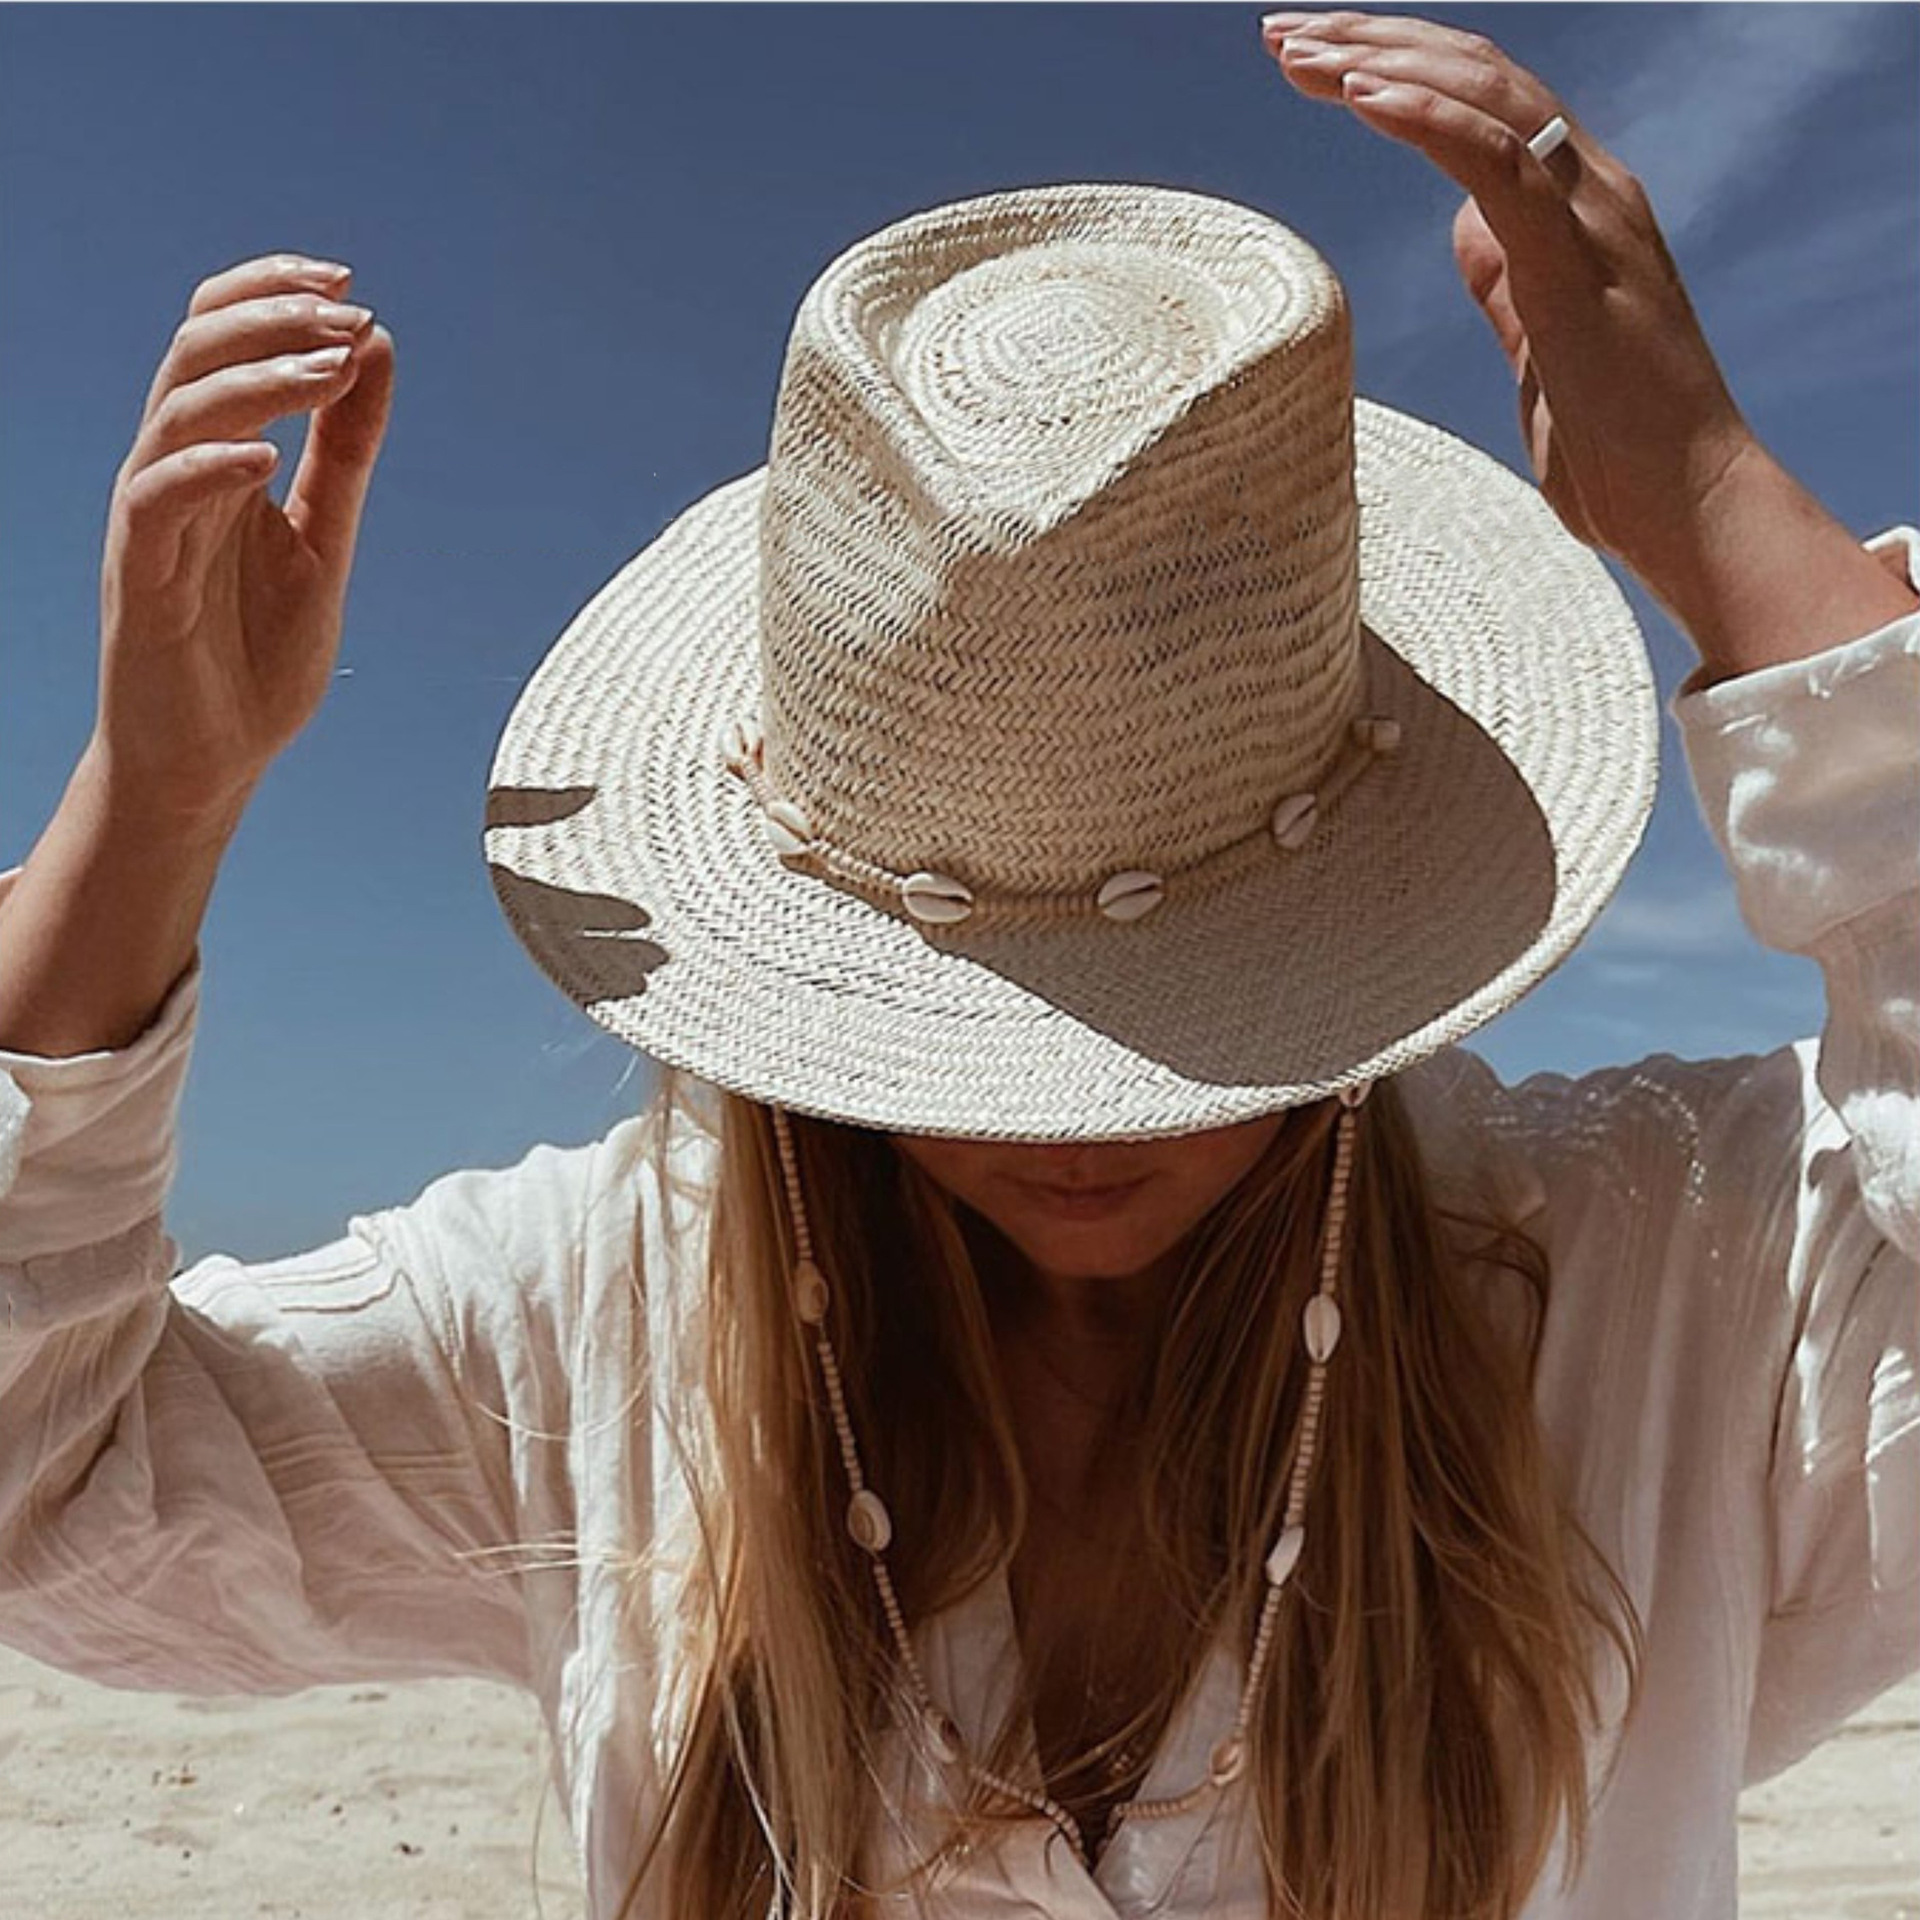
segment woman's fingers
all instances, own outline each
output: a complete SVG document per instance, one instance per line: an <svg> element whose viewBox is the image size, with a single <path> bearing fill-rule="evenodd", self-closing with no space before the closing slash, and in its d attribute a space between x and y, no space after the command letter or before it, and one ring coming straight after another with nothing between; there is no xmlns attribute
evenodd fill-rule
<svg viewBox="0 0 1920 1920"><path fill-rule="evenodd" d="M1479 202L1496 231L1567 218L1566 189L1527 145L1527 140L1553 117L1551 103L1531 132L1522 132L1516 119L1473 96L1498 93L1498 88L1474 86L1461 74L1437 75L1435 62L1424 57L1380 57L1340 63L1338 96L1372 128L1415 148Z"/></svg>
<svg viewBox="0 0 1920 1920"><path fill-rule="evenodd" d="M1324 13L1273 13L1262 18L1262 37L1272 49L1299 40L1379 52L1411 51L1468 62L1488 75L1545 98L1545 90L1536 78L1513 62L1499 46L1481 35L1420 18L1371 14L1347 10Z"/></svg>
<svg viewBox="0 0 1920 1920"><path fill-rule="evenodd" d="M173 389L227 364L326 345L365 326L364 310L346 305L351 269L293 254L275 254L248 260L205 279L194 289L187 311L150 386L143 412L143 422Z"/></svg>
<svg viewBox="0 0 1920 1920"><path fill-rule="evenodd" d="M295 531L342 577L350 564L364 501L389 416L394 374L393 340L384 327L373 327L355 356L351 386L317 410L286 503L287 516Z"/></svg>
<svg viewBox="0 0 1920 1920"><path fill-rule="evenodd" d="M1493 113L1423 83L1380 77L1361 69L1343 77L1343 96L1355 113L1379 131L1415 147L1477 200L1496 235L1516 226L1539 226L1542 222L1568 223L1565 194L1518 132Z"/></svg>
<svg viewBox="0 0 1920 1920"><path fill-rule="evenodd" d="M1468 103L1524 133L1543 125L1558 109L1543 87L1514 66L1450 47L1291 36L1280 42L1282 70L1305 90L1332 97L1348 72L1364 72L1382 80L1403 80L1428 87Z"/></svg>
<svg viewBox="0 0 1920 1920"><path fill-rule="evenodd" d="M1496 234L1567 220L1570 181L1591 146L1574 126L1567 158L1549 163L1534 156L1526 143L1563 110L1545 85L1483 37L1418 19L1339 12L1269 15L1262 36L1292 84L1315 98L1342 101L1377 131L1412 145L1480 202Z"/></svg>
<svg viewBox="0 0 1920 1920"><path fill-rule="evenodd" d="M227 366L342 344L350 344L372 320L371 309L311 293L278 293L189 316L180 326L156 375L148 400L148 413L169 391Z"/></svg>
<svg viewBox="0 0 1920 1920"><path fill-rule="evenodd" d="M355 343L338 342L324 347L221 368L165 392L140 430L128 464L134 472L155 460L195 443L237 440L257 434L274 420L317 408L347 390L354 378Z"/></svg>
<svg viewBox="0 0 1920 1920"><path fill-rule="evenodd" d="M1548 89L1484 40L1424 22L1340 14L1314 18L1313 30L1268 38L1291 82L1315 97L1338 100L1374 131L1412 146L1465 190L1480 225L1461 267L1518 376L1524 335L1514 293L1545 293L1557 305L1595 295L1606 280L1603 236L1619 223L1610 193L1589 190L1612 182L1613 165L1574 127L1564 150L1541 159L1527 142L1560 111Z"/></svg>
<svg viewBox="0 0 1920 1920"><path fill-rule="evenodd" d="M239 502L268 482L279 459L275 447L264 441L251 440L231 443L202 443L177 451L148 465L126 484L120 505L125 539L120 543L120 564L127 586L137 591L157 591L170 583L178 571L183 538L194 521L224 502Z"/></svg>
<svg viewBox="0 0 1920 1920"><path fill-rule="evenodd" d="M189 304L189 315L199 315L241 302L286 292L307 291L337 299L351 277L350 267L288 252L252 258L208 277L197 286Z"/></svg>
<svg viewBox="0 0 1920 1920"><path fill-rule="evenodd" d="M1453 221L1453 249L1456 266L1469 293L1489 321L1504 356L1517 379L1525 372L1526 332L1512 297L1505 253L1473 198L1463 201Z"/></svg>

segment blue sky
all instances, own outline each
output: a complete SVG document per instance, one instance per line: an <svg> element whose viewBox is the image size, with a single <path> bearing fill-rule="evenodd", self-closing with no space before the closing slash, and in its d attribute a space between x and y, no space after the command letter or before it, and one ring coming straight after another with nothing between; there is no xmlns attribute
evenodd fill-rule
<svg viewBox="0 0 1920 1920"><path fill-rule="evenodd" d="M398 412L371 503L335 690L262 791L233 851L207 928L207 997L173 1222L185 1249L265 1255L332 1237L349 1213L404 1199L451 1165L508 1163L537 1139L586 1140L641 1102L645 1071L538 976L497 914L477 845L486 767L514 692L577 605L685 504L761 460L787 320L815 270L852 239L920 206L1002 186L1081 177L1164 181L1258 204L1303 230L1337 266L1352 293L1361 388L1521 463L1509 381L1446 256L1453 189L1410 154L1291 94L1258 50L1255 6L1099 7L4 7L0 32L0 864L19 860L51 809L92 719L98 552L107 493L152 371L196 278L239 257L288 246L348 260L400 345ZM1920 11L1904 6L1589 6L1444 8L1538 69L1647 183L1739 399L1772 448L1859 533L1920 515L1920 126ZM1504 1072L1768 1047L1819 1026L1818 975L1753 945L1696 815L1671 735L1662 796L1646 845L1609 914L1563 969L1474 1042ZM1691 663L1686 645L1641 599L1663 692Z"/></svg>

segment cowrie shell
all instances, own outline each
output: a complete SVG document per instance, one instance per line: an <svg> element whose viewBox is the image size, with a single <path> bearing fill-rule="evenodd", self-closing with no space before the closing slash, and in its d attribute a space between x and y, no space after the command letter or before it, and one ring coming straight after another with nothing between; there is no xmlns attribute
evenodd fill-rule
<svg viewBox="0 0 1920 1920"><path fill-rule="evenodd" d="M1356 743L1379 755L1390 755L1398 751L1402 741L1402 724L1391 718L1379 716L1368 716L1353 721L1352 732Z"/></svg>
<svg viewBox="0 0 1920 1920"><path fill-rule="evenodd" d="M923 1715L922 1724L930 1747L936 1757L943 1762L950 1762L957 1757L961 1744L960 1730L950 1714L935 1708Z"/></svg>
<svg viewBox="0 0 1920 1920"><path fill-rule="evenodd" d="M765 814L766 831L776 850L784 858L804 853L814 838L812 825L806 814L793 802L782 799L768 803Z"/></svg>
<svg viewBox="0 0 1920 1920"><path fill-rule="evenodd" d="M1303 1318L1303 1332L1309 1356L1315 1362L1325 1362L1336 1348L1342 1329L1342 1316L1336 1301L1324 1294L1316 1294L1307 1304Z"/></svg>
<svg viewBox="0 0 1920 1920"><path fill-rule="evenodd" d="M961 883L941 874L921 870L909 876L902 885L902 898L906 911L916 920L930 924L954 924L965 920L973 911L974 902L971 892Z"/></svg>
<svg viewBox="0 0 1920 1920"><path fill-rule="evenodd" d="M1216 1787L1224 1787L1237 1778L1244 1769L1246 1758L1245 1743L1238 1738L1230 1736L1214 1748L1208 1767L1208 1780Z"/></svg>
<svg viewBox="0 0 1920 1920"><path fill-rule="evenodd" d="M1159 875L1143 870L1128 870L1113 875L1101 887L1095 900L1099 911L1110 919L1121 922L1137 920L1154 910L1164 898L1164 883Z"/></svg>
<svg viewBox="0 0 1920 1920"><path fill-rule="evenodd" d="M1310 835L1317 820L1317 798L1312 792L1287 796L1277 804L1271 817L1271 829L1276 842L1290 850L1298 849Z"/></svg>
<svg viewBox="0 0 1920 1920"><path fill-rule="evenodd" d="M849 1532L858 1545L870 1553L877 1554L884 1550L891 1540L892 1532L890 1516L886 1507L877 1494L868 1489L864 1489L852 1497L847 1513L846 1521Z"/></svg>
<svg viewBox="0 0 1920 1920"><path fill-rule="evenodd" d="M803 1258L796 1265L794 1283L796 1309L801 1319L809 1324L818 1324L825 1319L828 1303L828 1290L824 1276L815 1261Z"/></svg>
<svg viewBox="0 0 1920 1920"><path fill-rule="evenodd" d="M1304 1546L1304 1526L1294 1525L1284 1529L1270 1552L1265 1564L1265 1575L1269 1585L1276 1588L1283 1587L1291 1576L1298 1563Z"/></svg>

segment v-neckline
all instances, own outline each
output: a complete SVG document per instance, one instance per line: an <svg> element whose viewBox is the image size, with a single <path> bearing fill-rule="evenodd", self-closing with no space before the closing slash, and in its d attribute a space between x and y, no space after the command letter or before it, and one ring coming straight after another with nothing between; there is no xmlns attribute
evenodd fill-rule
<svg viewBox="0 0 1920 1920"><path fill-rule="evenodd" d="M1209 1905L1220 1839L1214 1817L1223 1798L1245 1792L1238 1782L1222 1796L1204 1795L1195 1807L1179 1815L1148 1820L1124 1820L1095 1861L1088 1866L1043 1815L1035 1813L1046 1873L1059 1891L1078 1887L1079 1897L1047 1910L1065 1920L1123 1920L1166 1904L1177 1880L1185 1893L1176 1912L1203 1913ZM970 1751L985 1752L1014 1706L1022 1656L1007 1566L1005 1562L973 1590L915 1631L919 1653L936 1702L952 1714ZM1245 1673L1242 1658L1217 1641L1204 1655L1157 1744L1135 1798L1142 1801L1177 1797L1205 1778L1212 1750L1231 1725ZM1021 1709L1014 1779L1037 1793L1047 1792L1032 1715Z"/></svg>

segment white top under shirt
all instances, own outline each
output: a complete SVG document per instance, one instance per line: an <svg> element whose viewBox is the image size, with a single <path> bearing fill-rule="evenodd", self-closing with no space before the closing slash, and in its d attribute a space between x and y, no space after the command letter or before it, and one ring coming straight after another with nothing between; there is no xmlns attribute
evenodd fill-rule
<svg viewBox="0 0 1920 1920"><path fill-rule="evenodd" d="M632 1120L582 1150L537 1149L512 1170L458 1172L311 1255L251 1267L216 1255L180 1275L161 1218L198 994L196 971L126 1050L51 1061L0 1053L0 1640L101 1682L167 1691L277 1693L322 1683L478 1674L532 1688L550 1725L594 1920L614 1911L660 1788L648 1737L670 1649L616 1638L621 1586L606 1557L635 1551L685 1498L660 1409L666 1304L699 1279L667 1272L658 1192ZM1820 963L1829 1007L1823 1035L1759 1058L1642 1063L1505 1087L1476 1055L1454 1048L1398 1076L1439 1186L1513 1205L1553 1259L1537 1409L1563 1487L1635 1600L1649 1636L1642 1703L1620 1740L1578 1887L1542 1880L1528 1920L1722 1920L1736 1909L1736 1798L1920 1661L1920 634L1920 614L1842 646L1673 698L1697 796L1759 939ZM1262 1919L1261 1882L1244 1779L1185 1818L1124 1825L1090 1875L1041 1816L969 1859L926 1910L944 1920ZM928 1681L979 1745L1009 1698L1015 1632L1003 1574L915 1632ZM1243 1655L1219 1647L1199 1673L1142 1790L1149 1797L1185 1791L1232 1717ZM926 1826L908 1803L940 1788L890 1732L888 1775L904 1829L877 1811L866 1874L900 1872ZM1870 544L1895 568L1919 576L1920 538L1903 529ZM519 1541L569 1546L530 1568L499 1551ZM636 1228L648 1278L641 1312L632 1285Z"/></svg>

